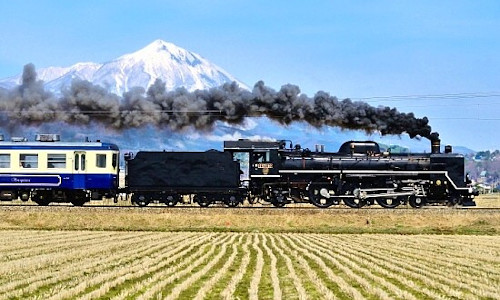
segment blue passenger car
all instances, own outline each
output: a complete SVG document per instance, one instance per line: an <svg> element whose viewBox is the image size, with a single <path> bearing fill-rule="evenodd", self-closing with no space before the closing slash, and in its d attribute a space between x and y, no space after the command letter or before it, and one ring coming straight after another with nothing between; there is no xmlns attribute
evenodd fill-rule
<svg viewBox="0 0 500 300"><path fill-rule="evenodd" d="M15 200L19 198L24 201L31 200L41 205L47 205L51 202L71 202L78 207L91 200L99 200L104 197L111 198L116 197L118 188L119 160L119 148L114 144L98 142L60 142L59 135L37 135L36 142L30 142L23 139L14 139L10 141L4 141L0 137L0 200Z"/></svg>

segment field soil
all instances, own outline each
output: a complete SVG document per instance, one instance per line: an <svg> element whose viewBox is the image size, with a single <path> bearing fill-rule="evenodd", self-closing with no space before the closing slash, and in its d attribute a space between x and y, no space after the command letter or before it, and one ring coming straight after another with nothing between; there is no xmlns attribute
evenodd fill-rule
<svg viewBox="0 0 500 300"><path fill-rule="evenodd" d="M500 292L500 240L498 236L444 235L325 234L267 233L149 232L7 230L0 235L0 298L5 299L497 299Z"/></svg>
<svg viewBox="0 0 500 300"><path fill-rule="evenodd" d="M54 205L43 207L33 205L1 203L0 208L0 299L450 299L497 299L500 292L500 208L498 195L487 195L477 199L478 208L465 209L444 207L383 209L372 208L352 209L342 208L320 209L309 206L278 209L270 207L234 208L217 207L206 209L197 207L171 208L163 206L141 207L89 206Z"/></svg>

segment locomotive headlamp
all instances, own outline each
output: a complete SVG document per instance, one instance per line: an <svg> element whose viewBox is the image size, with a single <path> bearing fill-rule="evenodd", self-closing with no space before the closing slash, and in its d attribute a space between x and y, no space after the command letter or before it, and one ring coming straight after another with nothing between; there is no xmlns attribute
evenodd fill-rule
<svg viewBox="0 0 500 300"><path fill-rule="evenodd" d="M436 185L439 186L442 184L441 180L436 180Z"/></svg>

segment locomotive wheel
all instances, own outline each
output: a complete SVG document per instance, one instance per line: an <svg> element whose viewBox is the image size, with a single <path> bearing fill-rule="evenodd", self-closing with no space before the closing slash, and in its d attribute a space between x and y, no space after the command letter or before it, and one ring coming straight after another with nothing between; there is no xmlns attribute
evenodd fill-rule
<svg viewBox="0 0 500 300"><path fill-rule="evenodd" d="M366 203L363 201L359 199L355 198L344 198L343 200L344 204L351 208L359 208L363 207Z"/></svg>
<svg viewBox="0 0 500 300"><path fill-rule="evenodd" d="M320 185L312 185L309 189L309 198L312 204L320 208L327 208L334 204L338 204L337 199L332 197L330 197L329 190L327 187Z"/></svg>
<svg viewBox="0 0 500 300"><path fill-rule="evenodd" d="M281 188L277 188L277 189L272 190L272 194L270 200L271 204L276 207L283 207L286 205L287 201L285 194L284 196Z"/></svg>
<svg viewBox="0 0 500 300"><path fill-rule="evenodd" d="M460 198L456 196L453 196L448 200L447 205L449 207L453 207L460 203L461 203Z"/></svg>
<svg viewBox="0 0 500 300"><path fill-rule="evenodd" d="M164 199L164 202L167 206L172 207L176 205L179 201L180 200L180 196L176 194L168 194L170 195L166 195Z"/></svg>
<svg viewBox="0 0 500 300"><path fill-rule="evenodd" d="M394 208L400 205L401 203L401 202L400 198L396 198L384 198L378 199L376 200L379 205L385 208Z"/></svg>
<svg viewBox="0 0 500 300"><path fill-rule="evenodd" d="M426 201L424 197L418 196L410 196L409 201L410 206L414 208L420 208L426 204Z"/></svg>
<svg viewBox="0 0 500 300"><path fill-rule="evenodd" d="M240 197L237 195L229 195L225 197L225 204L229 207L237 207L241 201L240 202Z"/></svg>
<svg viewBox="0 0 500 300"><path fill-rule="evenodd" d="M195 195L194 200L194 201L198 203L200 207L208 207L211 203L210 199L205 195Z"/></svg>
<svg viewBox="0 0 500 300"><path fill-rule="evenodd" d="M279 208L282 207L284 207L286 204L286 200L284 196L275 196L271 201L272 205Z"/></svg>

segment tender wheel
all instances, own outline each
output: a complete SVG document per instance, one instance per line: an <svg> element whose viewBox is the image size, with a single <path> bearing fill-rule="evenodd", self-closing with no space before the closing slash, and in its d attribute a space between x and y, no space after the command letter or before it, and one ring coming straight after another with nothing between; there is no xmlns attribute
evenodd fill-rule
<svg viewBox="0 0 500 300"><path fill-rule="evenodd" d="M411 196L409 199L409 203L411 207L416 208L420 208L426 204L426 200L424 197L418 196Z"/></svg>
<svg viewBox="0 0 500 300"><path fill-rule="evenodd" d="M174 194L170 194L165 197L164 202L167 206L172 207L176 205L179 201L180 199L180 195Z"/></svg>
<svg viewBox="0 0 500 300"><path fill-rule="evenodd" d="M237 207L241 201L241 197L237 195L229 195L225 197L225 204L229 207Z"/></svg>
<svg viewBox="0 0 500 300"><path fill-rule="evenodd" d="M332 197L331 196L328 187L324 185L311 185L309 188L309 198L312 204L318 207L323 208L327 208L334 204L338 204L338 200L336 198Z"/></svg>
<svg viewBox="0 0 500 300"><path fill-rule="evenodd" d="M194 200L196 202L202 207L208 207L211 203L212 201L205 195L195 195Z"/></svg>
<svg viewBox="0 0 500 300"><path fill-rule="evenodd" d="M138 206L143 207L147 206L149 204L149 200L147 199L145 195L137 194L139 195L134 194L132 200L132 201L138 205Z"/></svg>
<svg viewBox="0 0 500 300"><path fill-rule="evenodd" d="M376 200L379 205L385 208L394 208L400 205L401 203L401 199L399 198L382 198Z"/></svg>

